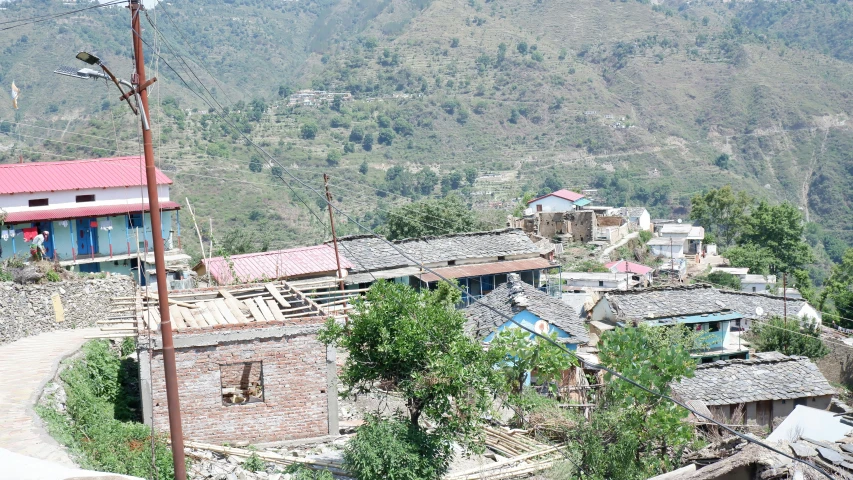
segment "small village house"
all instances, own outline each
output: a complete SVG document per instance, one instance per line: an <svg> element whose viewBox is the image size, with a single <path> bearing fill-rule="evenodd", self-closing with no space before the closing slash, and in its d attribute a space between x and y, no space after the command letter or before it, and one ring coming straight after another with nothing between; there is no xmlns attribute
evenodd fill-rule
<svg viewBox="0 0 853 480"><path fill-rule="evenodd" d="M775 288L777 280L776 275L771 275L749 274L749 268L721 267L712 267L710 272L724 272L738 277L741 282L741 291L745 292L760 293L764 293L771 289Z"/></svg>
<svg viewBox="0 0 853 480"><path fill-rule="evenodd" d="M227 258L217 257L202 260L193 268L200 279L210 275L212 282L219 285L225 285L285 279L290 280L301 280L318 278L336 280L337 262L334 249L331 245L324 244L315 246L233 255ZM343 278L354 265L341 255L340 262Z"/></svg>
<svg viewBox="0 0 853 480"><path fill-rule="evenodd" d="M663 225L660 230L660 237L652 240L648 243L654 254L668 257L677 258L685 257L689 260L693 260L695 256L702 253L702 243L704 239L705 232L703 227L686 224L677 223ZM679 244L683 247L680 249L676 249Z"/></svg>
<svg viewBox="0 0 853 480"><path fill-rule="evenodd" d="M620 215L628 220L628 222L635 226L640 230L651 231L652 227L650 214L644 207L623 207L618 210Z"/></svg>
<svg viewBox="0 0 853 480"><path fill-rule="evenodd" d="M472 300L487 294L506 281L509 273L517 273L523 281L537 288L545 288L548 270L559 269L559 265L541 256L541 247L532 241L523 231L516 229L505 229L492 231L452 234L443 236L398 240L393 242L393 247L380 238L373 236L352 236L339 239L340 254L353 265L345 281L347 288L366 288L377 279L386 279L419 288L435 288L441 277L457 280L464 290L463 303L467 305ZM414 260L431 269L434 273L423 270ZM394 246L403 251L405 255L397 251Z"/></svg>
<svg viewBox="0 0 853 480"><path fill-rule="evenodd" d="M29 256L29 242L37 232L48 231L50 235L45 245L48 257L56 260L64 267L86 272L141 273L140 279L143 284L149 279L145 272L154 268L152 241L155 235L164 239L167 265L185 265L190 258L180 251L179 204L170 200L169 192L172 181L158 169L156 173L161 211L162 231L152 233L143 159L138 156L126 157L0 165L0 208L6 214L5 225L0 232L0 248L3 256ZM173 273L172 279L179 280L182 275Z"/></svg>
<svg viewBox="0 0 853 480"><path fill-rule="evenodd" d="M653 275L654 269L650 267L625 260L620 260L616 261L612 261L606 264L605 267L612 272L630 276L630 279L643 286L649 286L653 281Z"/></svg>
<svg viewBox="0 0 853 480"><path fill-rule="evenodd" d="M178 383L184 435L189 440L213 443L253 443L314 439L338 434L337 379L334 347L328 347L317 340L317 332L331 315L307 295L284 282L185 291L171 298L181 303L169 307L173 323L175 355L179 370ZM138 340L140 386L144 421L158 430L167 431L169 426L162 356L162 343L159 336L160 320L156 302L145 302L140 298L137 303L145 303Z"/></svg>
<svg viewBox="0 0 853 480"><path fill-rule="evenodd" d="M692 378L685 378L672 386L673 393L695 406L706 407L717 420L725 423L752 424L772 428L780 424L797 406L802 405L822 410L829 409L835 390L808 357L786 356L777 352L754 354L753 358L723 361L698 365Z"/></svg>
<svg viewBox="0 0 853 480"><path fill-rule="evenodd" d="M560 275L564 285L562 290L570 292L602 292L616 290L626 290L637 283L624 273L602 272L564 272Z"/></svg>
<svg viewBox="0 0 853 480"><path fill-rule="evenodd" d="M590 204L590 200L580 194L565 189L561 189L529 201L526 206L534 212L569 212Z"/></svg>

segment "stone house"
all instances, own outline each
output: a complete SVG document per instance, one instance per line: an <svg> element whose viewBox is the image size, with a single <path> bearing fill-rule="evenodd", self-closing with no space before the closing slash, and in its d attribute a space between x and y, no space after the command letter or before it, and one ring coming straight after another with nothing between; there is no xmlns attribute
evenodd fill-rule
<svg viewBox="0 0 853 480"><path fill-rule="evenodd" d="M527 207L533 212L569 212L585 206L591 203L584 195L564 189L562 189L531 200L527 203Z"/></svg>
<svg viewBox="0 0 853 480"><path fill-rule="evenodd" d="M649 211L642 207L623 207L619 209L619 214L640 230L651 231L652 227Z"/></svg>
<svg viewBox="0 0 853 480"><path fill-rule="evenodd" d="M306 295L284 283L244 286L239 289L202 289L187 292L173 298L181 304L171 306L180 400L184 435L188 439L219 444L244 442L257 443L318 438L338 434L337 391L335 349L319 342L316 334L330 315ZM143 310L142 317L145 327L137 336L144 421L160 431L168 431L168 417L160 335L157 308L154 302Z"/></svg>
<svg viewBox="0 0 853 480"><path fill-rule="evenodd" d="M741 424L751 424L773 428L779 425L799 404L822 410L827 410L836 391L807 357L786 356L777 352L764 353L755 354L753 358L713 362L696 366L694 378L686 378L672 385L673 393L694 405L705 406L719 421Z"/></svg>

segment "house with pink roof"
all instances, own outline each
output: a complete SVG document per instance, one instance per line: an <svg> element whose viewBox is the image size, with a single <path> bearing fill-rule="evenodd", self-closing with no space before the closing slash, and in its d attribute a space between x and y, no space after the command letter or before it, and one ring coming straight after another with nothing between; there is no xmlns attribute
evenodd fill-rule
<svg viewBox="0 0 853 480"><path fill-rule="evenodd" d="M569 212L590 204L590 200L581 194L564 189L561 189L556 191L529 201L527 206L535 212Z"/></svg>
<svg viewBox="0 0 853 480"><path fill-rule="evenodd" d="M619 273L631 276L631 279L639 282L645 286L651 285L652 281L652 277L654 269L650 267L641 264L630 262L626 260L617 260L605 264L605 268L614 273Z"/></svg>

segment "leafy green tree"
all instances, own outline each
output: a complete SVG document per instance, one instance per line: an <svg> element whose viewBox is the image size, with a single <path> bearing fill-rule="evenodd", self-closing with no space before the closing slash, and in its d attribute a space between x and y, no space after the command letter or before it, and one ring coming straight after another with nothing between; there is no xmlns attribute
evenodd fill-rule
<svg viewBox="0 0 853 480"><path fill-rule="evenodd" d="M385 176L385 186L384 190L405 196L409 196L415 191L415 180L408 169L399 165L395 165L386 171Z"/></svg>
<svg viewBox="0 0 853 480"><path fill-rule="evenodd" d="M315 138L319 128L317 124L313 122L309 122L302 125L300 129L300 137L304 139L310 140Z"/></svg>
<svg viewBox="0 0 853 480"><path fill-rule="evenodd" d="M385 128L380 131L377 138L378 143L382 145L391 146L394 138L394 132L389 128Z"/></svg>
<svg viewBox="0 0 853 480"><path fill-rule="evenodd" d="M380 114L377 118L377 123L380 128L390 128L391 126L391 118L384 114Z"/></svg>
<svg viewBox="0 0 853 480"><path fill-rule="evenodd" d="M721 154L714 161L715 165L721 169L726 170L729 168L729 164L730 158L728 154Z"/></svg>
<svg viewBox="0 0 853 480"><path fill-rule="evenodd" d="M820 338L820 326L815 323L807 322L801 322L797 316L791 316L786 320L780 317L774 317L767 321L753 321L750 336L753 345L759 352L777 351L787 355L800 355L815 359L823 357L829 353L829 349Z"/></svg>
<svg viewBox="0 0 853 480"><path fill-rule="evenodd" d="M561 348L555 346L540 337L535 337L528 332L519 328L511 327L503 330L493 339L489 346L489 352L499 360L496 365L502 375L502 379L508 391L517 395L522 393L531 373L535 372L537 383L544 385L548 385L559 380L563 372L574 365L572 357ZM556 333L551 338L556 341Z"/></svg>
<svg viewBox="0 0 853 480"><path fill-rule="evenodd" d="M281 85L278 89L278 96L282 98L286 98L293 94L293 89L290 87L285 85Z"/></svg>
<svg viewBox="0 0 853 480"><path fill-rule="evenodd" d="M517 124L520 118L520 115L517 109L513 108L511 111L510 117L508 118L508 122L512 124Z"/></svg>
<svg viewBox="0 0 853 480"><path fill-rule="evenodd" d="M368 172L368 168L369 168L366 158L359 167L359 171L362 175L366 175Z"/></svg>
<svg viewBox="0 0 853 480"><path fill-rule="evenodd" d="M496 64L500 65L501 64L503 63L506 57L507 46L506 43L502 42L498 45L498 52L496 58Z"/></svg>
<svg viewBox="0 0 853 480"><path fill-rule="evenodd" d="M353 127L349 136L349 141L356 143L361 143L364 137L364 131L363 127L357 125Z"/></svg>
<svg viewBox="0 0 853 480"><path fill-rule="evenodd" d="M522 41L517 44L517 51L522 55L526 55L528 52L528 44L524 41Z"/></svg>
<svg viewBox="0 0 853 480"><path fill-rule="evenodd" d="M330 107L333 111L340 112L342 107L342 99L340 95L335 95L330 105Z"/></svg>
<svg viewBox="0 0 853 480"><path fill-rule="evenodd" d="M403 119L399 119L394 122L393 130L398 134L404 136L411 136L414 132L414 128L412 124L407 121Z"/></svg>
<svg viewBox="0 0 853 480"><path fill-rule="evenodd" d="M277 179L281 177L283 173L283 169L280 166L276 165L271 167L270 172L271 176Z"/></svg>
<svg viewBox="0 0 853 480"><path fill-rule="evenodd" d="M477 171L476 167L468 166L463 170L465 178L469 185L474 186L477 176Z"/></svg>
<svg viewBox="0 0 853 480"><path fill-rule="evenodd" d="M344 143L343 148L344 153L354 153L355 151L355 144L352 142L348 142Z"/></svg>
<svg viewBox="0 0 853 480"><path fill-rule="evenodd" d="M392 240L473 231L479 229L479 223L471 209L462 200L459 196L454 194L438 199L426 199L396 207L390 211L386 226L388 233L388 238Z"/></svg>
<svg viewBox="0 0 853 480"><path fill-rule="evenodd" d="M459 38L455 37L454 36L451 40L450 45L451 48L457 48L459 45Z"/></svg>
<svg viewBox="0 0 853 480"><path fill-rule="evenodd" d="M825 283L825 288L823 298L819 304L822 311L827 298L831 299L834 306L840 316L849 319L853 319L853 248L847 250L843 256L841 264L834 265L830 275ZM848 327L852 326L850 320L845 320L840 322Z"/></svg>
<svg viewBox="0 0 853 480"><path fill-rule="evenodd" d="M729 184L718 189L712 189L705 193L694 196L691 200L691 217L710 232L726 247L732 245L744 227L747 220L748 210L753 201L744 191L735 192Z"/></svg>
<svg viewBox="0 0 853 480"><path fill-rule="evenodd" d="M741 246L731 247L725 251L724 255L733 267L748 268L751 273L756 274L766 275L770 274L771 265L776 261L772 251L768 249L751 244Z"/></svg>
<svg viewBox="0 0 853 480"><path fill-rule="evenodd" d="M476 450L482 447L481 428L484 413L491 407L491 386L494 379L494 373L481 346L463 333L465 318L454 306L462 299L459 291L447 283L440 283L437 289L417 291L409 286L380 280L372 285L363 299L356 299L349 323L343 326L330 319L317 337L326 344L334 343L348 353L339 378L347 389L346 394L370 392L379 385L397 392L404 400L410 427L424 431L422 416L429 418L432 433L445 442L455 440L465 448Z"/></svg>
<svg viewBox="0 0 853 480"><path fill-rule="evenodd" d="M721 271L715 271L697 279L700 281L706 281L716 286L726 288L737 291L740 291L742 287L741 281L739 277L730 273Z"/></svg>
<svg viewBox="0 0 853 480"><path fill-rule="evenodd" d="M263 168L263 164L261 159L257 156L252 156L249 163L249 170L252 172L257 173L261 172Z"/></svg>
<svg viewBox="0 0 853 480"><path fill-rule="evenodd" d="M419 192L423 195L430 195L433 191L435 187L439 182L439 177L430 167L425 167L416 174L415 179L417 183Z"/></svg>
<svg viewBox="0 0 853 480"><path fill-rule="evenodd" d="M763 200L749 215L738 243L741 245L750 244L769 249L775 258L774 262L771 266L771 271L778 272L791 272L802 268L813 260L811 250L803 238L804 226L801 212L789 202L773 206Z"/></svg>
<svg viewBox="0 0 853 480"><path fill-rule="evenodd" d="M327 155L326 161L329 166L335 167L339 165L342 157L341 151L337 150L330 150Z"/></svg>
<svg viewBox="0 0 853 480"><path fill-rule="evenodd" d="M366 133L363 138L362 141L362 148L366 151L371 151L373 146L374 140L372 133Z"/></svg>
<svg viewBox="0 0 853 480"><path fill-rule="evenodd" d="M347 443L344 449L344 468L360 480L374 480L397 479L406 480L439 479L448 471L453 455L452 445L439 435L432 435L422 429L413 427L403 418L382 418L369 414L365 420L365 424L359 428L355 437Z"/></svg>

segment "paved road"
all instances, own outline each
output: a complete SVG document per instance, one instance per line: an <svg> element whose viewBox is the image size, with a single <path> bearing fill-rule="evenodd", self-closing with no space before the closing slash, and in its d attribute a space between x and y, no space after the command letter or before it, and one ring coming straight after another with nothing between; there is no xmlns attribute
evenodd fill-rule
<svg viewBox="0 0 853 480"><path fill-rule="evenodd" d="M50 332L22 339L0 347L0 426L0 447L21 454L70 466L76 466L62 447L48 435L33 408L38 396L46 383L53 378L60 361L76 352L85 341L84 337L97 334L99 329L82 329Z"/></svg>

